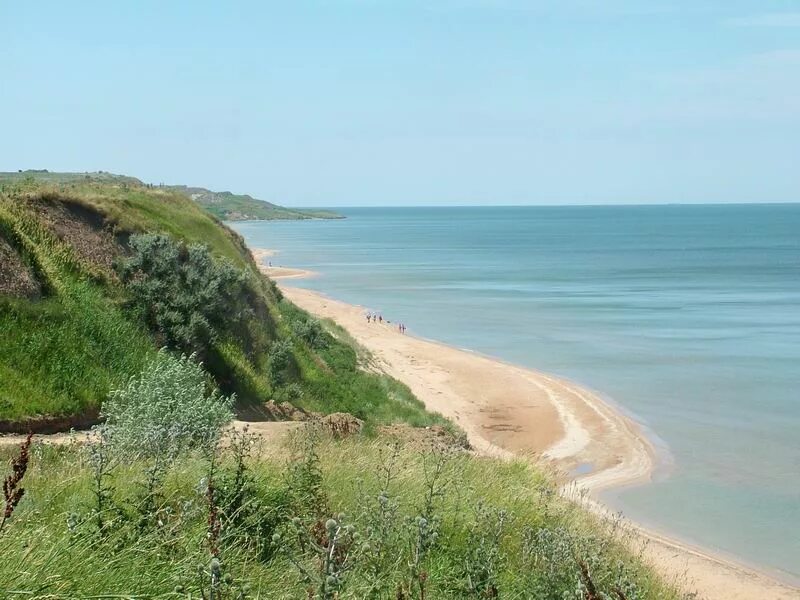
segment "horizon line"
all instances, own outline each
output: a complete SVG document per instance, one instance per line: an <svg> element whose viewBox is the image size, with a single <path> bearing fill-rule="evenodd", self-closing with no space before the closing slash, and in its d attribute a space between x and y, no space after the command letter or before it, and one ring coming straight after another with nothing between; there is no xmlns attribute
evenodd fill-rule
<svg viewBox="0 0 800 600"><path fill-rule="evenodd" d="M758 202L754 201L744 202L739 201L729 202L722 201L688 202L642 202L620 203L576 203L558 204L552 203L530 204L406 204L402 205L392 204L385 205L375 204L353 205L296 205L280 204L286 208L304 210L340 210L366 208L385 208L392 209L415 208L547 208L628 207L653 207L676 206L768 206L800 204L800 200L789 200L787 201L778 201Z"/></svg>

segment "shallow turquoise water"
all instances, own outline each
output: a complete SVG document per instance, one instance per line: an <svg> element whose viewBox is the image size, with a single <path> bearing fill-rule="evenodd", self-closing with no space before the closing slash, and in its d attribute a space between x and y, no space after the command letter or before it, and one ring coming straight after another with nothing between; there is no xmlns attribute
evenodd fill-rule
<svg viewBox="0 0 800 600"><path fill-rule="evenodd" d="M800 579L800 205L740 205L720 206L342 209L347 220L235 224L250 246L279 249L273 263L320 271L321 277L292 283L382 311L386 317L407 323L410 332L572 378L608 396L644 423L665 446L657 483L614 493L606 499L631 517L710 548L719 549Z"/></svg>

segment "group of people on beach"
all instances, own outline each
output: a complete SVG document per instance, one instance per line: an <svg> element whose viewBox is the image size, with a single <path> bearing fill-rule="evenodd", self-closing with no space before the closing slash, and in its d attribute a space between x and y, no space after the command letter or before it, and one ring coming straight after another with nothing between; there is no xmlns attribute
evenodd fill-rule
<svg viewBox="0 0 800 600"><path fill-rule="evenodd" d="M368 323L375 323L382 324L384 323L384 319L381 314L375 313L367 312L365 316ZM404 334L406 331L406 326L402 323L397 323L398 332ZM387 319L385 322L388 324L392 323Z"/></svg>

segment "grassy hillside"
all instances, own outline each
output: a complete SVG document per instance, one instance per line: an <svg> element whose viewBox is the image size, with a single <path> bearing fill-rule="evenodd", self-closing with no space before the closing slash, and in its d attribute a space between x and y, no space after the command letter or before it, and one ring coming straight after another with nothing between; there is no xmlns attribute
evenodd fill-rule
<svg viewBox="0 0 800 600"><path fill-rule="evenodd" d="M46 169L29 169L12 172L0 172L0 183L20 183L33 180L39 183L59 184L66 183L83 183L88 181L135 185L145 185L141 181L133 177L115 174L103 171L89 172L52 172Z"/></svg>
<svg viewBox="0 0 800 600"><path fill-rule="evenodd" d="M17 182L0 184L0 326L4 338L0 353L0 430L25 430L30 427L63 428L94 419L108 391L130 378L163 344L185 353L195 352L225 394L236 393L240 410L256 410L269 400L284 401L325 413L346 410L374 423L403 419L419 424L436 422L404 387L389 379L360 370L355 349L339 340L301 311L283 301L277 289L260 274L241 238L181 193L118 181L79 180L49 185L26 177ZM136 237L148 232L167 235L156 248L152 239ZM142 241L150 243L149 252L161 252L165 256L144 255ZM222 306L210 309L224 292L229 294ZM165 260L159 272L151 262Z"/></svg>
<svg viewBox="0 0 800 600"><path fill-rule="evenodd" d="M170 188L188 195L201 206L222 220L232 221L249 220L289 220L328 219L343 218L332 211L288 209L244 194L236 194L227 191L221 192L213 192L203 188L184 186L169 186Z"/></svg>
<svg viewBox="0 0 800 600"><path fill-rule="evenodd" d="M297 209L287 208L243 194L235 194L231 192L214 192L204 188L182 185L152 186L132 177L109 173L104 171L79 173L61 172L51 172L45 169L10 172L0 172L0 185L35 183L42 184L72 184L103 183L127 187L154 188L180 193L189 197L200 206L221 220L228 221L253 220L289 220L332 219L343 218L335 212L323 210Z"/></svg>

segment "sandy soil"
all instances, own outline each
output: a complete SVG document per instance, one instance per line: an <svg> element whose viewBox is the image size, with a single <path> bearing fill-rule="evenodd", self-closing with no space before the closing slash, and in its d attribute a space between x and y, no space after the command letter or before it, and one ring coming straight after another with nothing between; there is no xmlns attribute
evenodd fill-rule
<svg viewBox="0 0 800 600"><path fill-rule="evenodd" d="M303 422L295 421L250 421L234 420L231 425L232 429L242 431L245 427L249 431L268 443L269 448L280 448L285 437L303 425ZM95 431L77 431L72 433L42 434L34 434L32 440L34 444L38 443L58 446L74 444L84 444L99 439ZM27 436L22 434L5 434L0 436L0 447L18 446L26 440Z"/></svg>
<svg viewBox="0 0 800 600"><path fill-rule="evenodd" d="M280 286L287 299L320 318L331 319L344 328L373 356L376 366L406 384L427 407L448 417L464 429L477 451L499 457L528 456L550 460L572 483L564 486L565 493L582 497L581 489L592 492L605 488L649 481L654 465L654 450L635 422L606 403L595 393L570 381L399 332L395 322L367 323L367 308L346 304L312 291L290 287L281 282ZM632 525L648 541L643 555L666 577L709 600L775 600L800 599L800 591L778 582L766 575L722 557ZM600 513L607 513L608 509L595 500L583 498L588 507ZM302 277L302 270L291 269L290 277ZM272 276L282 280L286 278L272 270Z"/></svg>

